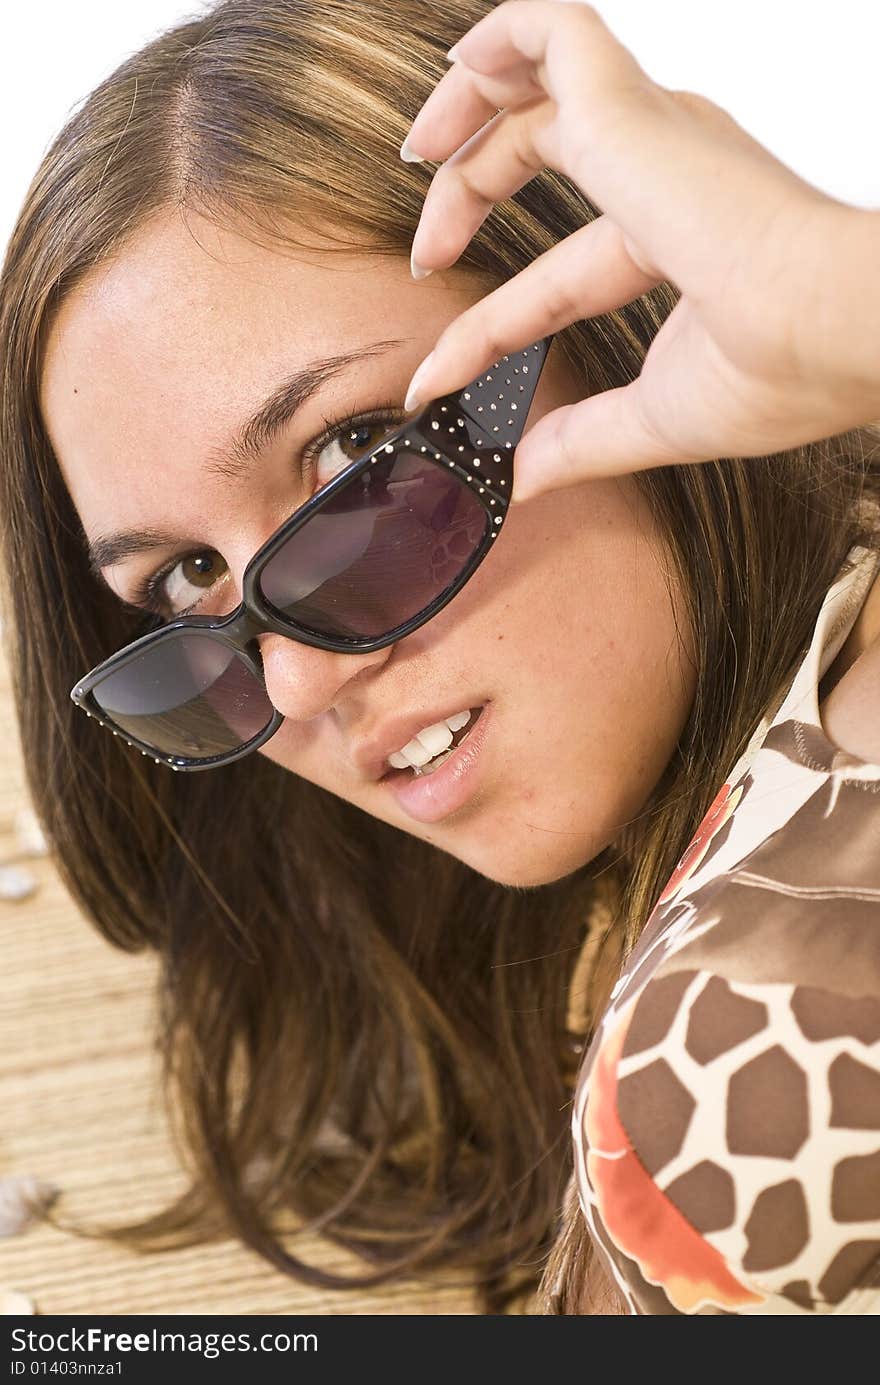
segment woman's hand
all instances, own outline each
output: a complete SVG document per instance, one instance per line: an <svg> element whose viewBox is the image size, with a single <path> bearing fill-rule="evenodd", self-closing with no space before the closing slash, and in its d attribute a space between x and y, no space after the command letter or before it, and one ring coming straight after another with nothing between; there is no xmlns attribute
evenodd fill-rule
<svg viewBox="0 0 880 1385"><path fill-rule="evenodd" d="M454 320L442 333L419 381L419 404L458 388L500 358L576 322L626 304L667 279L682 295L650 346L638 380L548 413L527 431L515 455L515 500L579 481L657 466L772 453L880 419L880 367L878 329L880 214L836 202L796 176L710 100L655 85L591 6L572 0L505 0L456 43L456 61L421 108L403 150L438 162L413 242L413 261L428 270L452 267L495 203L511 196L548 165L570 178L603 212Z"/></svg>

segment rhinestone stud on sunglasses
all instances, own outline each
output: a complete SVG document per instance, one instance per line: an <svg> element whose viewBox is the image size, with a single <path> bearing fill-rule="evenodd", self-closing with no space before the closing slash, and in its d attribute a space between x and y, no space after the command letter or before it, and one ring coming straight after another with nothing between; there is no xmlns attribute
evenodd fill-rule
<svg viewBox="0 0 880 1385"><path fill-rule="evenodd" d="M231 762L263 746L284 721L267 696L256 635L271 631L327 651L356 654L378 650L424 625L460 591L489 552L507 513L513 474L513 452L522 435L552 336L505 357L461 390L433 401L376 447L355 460L297 509L254 555L242 576L243 602L228 616L184 616L148 633L105 660L79 680L69 696L81 709L145 754L177 770L202 770Z"/></svg>

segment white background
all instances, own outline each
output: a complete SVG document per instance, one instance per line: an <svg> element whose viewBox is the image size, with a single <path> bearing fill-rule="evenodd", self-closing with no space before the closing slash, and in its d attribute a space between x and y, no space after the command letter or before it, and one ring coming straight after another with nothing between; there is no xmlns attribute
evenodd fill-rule
<svg viewBox="0 0 880 1385"><path fill-rule="evenodd" d="M652 78L665 86L699 91L726 108L748 131L801 176L833 196L854 205L880 207L880 116L877 99L880 64L880 4L873 0L635 0L594 0L595 6ZM0 34L0 248L4 248L25 191L50 140L95 84L138 47L176 21L201 14L210 4L171 0L6 0ZM444 0L424 0L434 11Z"/></svg>

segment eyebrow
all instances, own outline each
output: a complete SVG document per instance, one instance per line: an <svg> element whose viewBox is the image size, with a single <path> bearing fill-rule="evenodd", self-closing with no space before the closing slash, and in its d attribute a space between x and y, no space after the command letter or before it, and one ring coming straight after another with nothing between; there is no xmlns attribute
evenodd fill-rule
<svg viewBox="0 0 880 1385"><path fill-rule="evenodd" d="M209 452L204 475L238 479L248 470L309 399L327 382L354 364L403 344L401 338L377 342L351 352L311 362L308 366L281 381L250 416L238 426L227 442ZM93 574L103 578L103 570L128 557L158 548L171 546L180 541L181 535L153 527L138 527L98 536L88 545L87 560Z"/></svg>

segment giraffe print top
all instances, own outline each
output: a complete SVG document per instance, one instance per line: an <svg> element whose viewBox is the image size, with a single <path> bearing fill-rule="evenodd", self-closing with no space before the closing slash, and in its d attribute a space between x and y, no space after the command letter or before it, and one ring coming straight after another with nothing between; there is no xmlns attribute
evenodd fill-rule
<svg viewBox="0 0 880 1385"><path fill-rule="evenodd" d="M718 794L660 897L620 977L580 1068L573 1109L576 1190L590 1231L633 1314L880 1313L880 768L838 748L825 737L819 714L818 685L849 634L877 571L880 555L856 546L824 600L806 656L775 716L768 712Z"/></svg>

